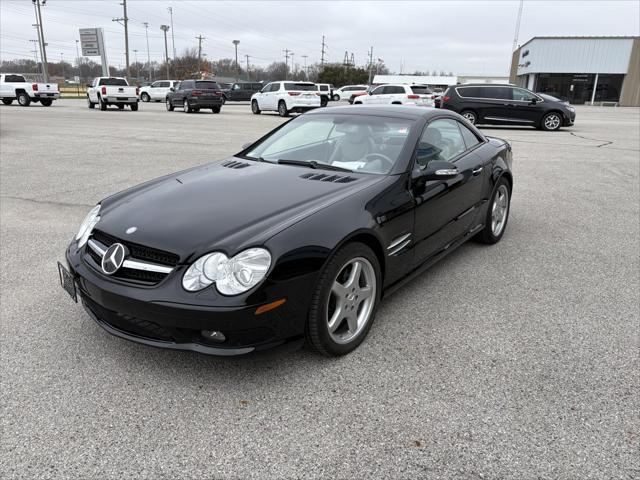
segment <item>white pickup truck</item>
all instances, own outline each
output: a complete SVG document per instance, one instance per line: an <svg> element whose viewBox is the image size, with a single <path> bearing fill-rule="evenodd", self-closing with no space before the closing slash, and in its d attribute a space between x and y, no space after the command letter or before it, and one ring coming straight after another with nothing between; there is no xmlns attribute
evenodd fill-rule
<svg viewBox="0 0 640 480"><path fill-rule="evenodd" d="M40 102L43 106L47 107L52 105L53 100L58 99L59 95L58 85L54 83L35 83L27 82L24 76L17 74L0 74L0 98L5 105L10 105L16 98L20 106L29 106L31 102L35 103Z"/></svg>
<svg viewBox="0 0 640 480"><path fill-rule="evenodd" d="M87 90L87 100L88 106L91 110L98 104L101 110L106 110L108 105L116 105L119 109L123 109L127 104L133 112L138 110L138 99L139 89L135 86L129 86L127 80L121 77L97 77L89 86Z"/></svg>

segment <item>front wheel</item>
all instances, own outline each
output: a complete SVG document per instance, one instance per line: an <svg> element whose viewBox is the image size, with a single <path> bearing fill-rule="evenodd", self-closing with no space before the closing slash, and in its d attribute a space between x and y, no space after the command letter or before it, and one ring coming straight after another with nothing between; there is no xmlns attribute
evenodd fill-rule
<svg viewBox="0 0 640 480"><path fill-rule="evenodd" d="M510 208L510 186L508 181L503 177L497 183L492 197L489 206L485 220L485 227L477 234L476 239L482 243L489 244L494 244L500 241L504 233L507 224Z"/></svg>
<svg viewBox="0 0 640 480"><path fill-rule="evenodd" d="M334 102L335 101L339 101L340 99L339 95L335 94L334 94L332 98Z"/></svg>
<svg viewBox="0 0 640 480"><path fill-rule="evenodd" d="M321 98L321 107L326 107L328 104L328 98L324 96L322 97Z"/></svg>
<svg viewBox="0 0 640 480"><path fill-rule="evenodd" d="M31 101L31 100L27 93L26 92L22 92L17 95L17 99L20 106L26 107L30 105Z"/></svg>
<svg viewBox="0 0 640 480"><path fill-rule="evenodd" d="M13 99L9 98L3 98L2 101L3 104L6 105L11 105L13 101Z"/></svg>
<svg viewBox="0 0 640 480"><path fill-rule="evenodd" d="M548 131L554 131L559 129L562 125L562 119L560 114L556 112L550 112L544 116L541 122L541 126L543 130Z"/></svg>
<svg viewBox="0 0 640 480"><path fill-rule="evenodd" d="M465 118L467 121L473 125L475 125L477 121L477 117L476 113L470 110L464 110L466 111L461 112L461 116Z"/></svg>
<svg viewBox="0 0 640 480"><path fill-rule="evenodd" d="M148 93L144 92L143 92L140 97L141 101L146 102L150 102L150 97Z"/></svg>
<svg viewBox="0 0 640 480"><path fill-rule="evenodd" d="M170 99L168 98L167 98L165 103L167 112L168 111L172 111L174 110L174 106L172 104Z"/></svg>
<svg viewBox="0 0 640 480"><path fill-rule="evenodd" d="M255 100L253 100L251 104L252 113L255 114L260 114L261 112L257 101Z"/></svg>
<svg viewBox="0 0 640 480"><path fill-rule="evenodd" d="M381 285L381 271L377 257L369 247L361 243L349 243L336 252L324 267L312 296L312 300L306 327L306 343L314 350L327 356L337 356L346 354L354 349L363 341L372 325L380 295Z"/></svg>
<svg viewBox="0 0 640 480"><path fill-rule="evenodd" d="M48 107L52 105L53 101L54 100L48 99L41 99L40 102L42 106Z"/></svg>
<svg viewBox="0 0 640 480"><path fill-rule="evenodd" d="M278 105L278 114L282 117L287 117L289 114L286 104L284 101L280 101Z"/></svg>

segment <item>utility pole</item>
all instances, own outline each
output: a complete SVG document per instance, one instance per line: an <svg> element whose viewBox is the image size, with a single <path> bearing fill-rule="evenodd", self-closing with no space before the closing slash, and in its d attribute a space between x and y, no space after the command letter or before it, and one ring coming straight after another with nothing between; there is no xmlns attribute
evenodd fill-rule
<svg viewBox="0 0 640 480"><path fill-rule="evenodd" d="M249 67L249 60L250 56L246 54L244 55L246 58L246 66L247 76L247 80L250 80Z"/></svg>
<svg viewBox="0 0 640 480"><path fill-rule="evenodd" d="M34 7L36 15L36 19L38 31L38 35L40 43L41 56L42 60L42 69L44 81L47 82L49 81L48 68L46 50L46 44L44 38L42 22L41 8L41 0L32 0ZM42 6L46 6L46 0L42 0Z"/></svg>
<svg viewBox="0 0 640 480"><path fill-rule="evenodd" d="M206 38L201 35L197 36L199 37L194 37L199 40L198 51L198 68L200 71L201 67L202 47L202 41Z"/></svg>
<svg viewBox="0 0 640 480"><path fill-rule="evenodd" d="M147 47L147 63L149 78L148 80L151 81L152 77L149 48L148 30L149 24L148 22L144 22L143 24L145 28L146 41Z"/></svg>
<svg viewBox="0 0 640 480"><path fill-rule="evenodd" d="M169 77L169 66L168 49L167 36L167 32L170 28L169 26L165 25L161 25L160 28L164 33L165 48L165 52L166 74L166 78L168 81Z"/></svg>
<svg viewBox="0 0 640 480"><path fill-rule="evenodd" d="M512 49L512 53L516 50L518 42L519 32L522 14L524 0L520 0L519 5L514 36L514 39Z"/></svg>
<svg viewBox="0 0 640 480"><path fill-rule="evenodd" d="M33 39L28 40L33 43L34 43L34 50L32 51L35 55L36 68L36 72L37 74L39 70L38 65L39 61L38 56L38 47L35 46L35 43L38 43L39 46L39 40Z"/></svg>
<svg viewBox="0 0 640 480"><path fill-rule="evenodd" d="M308 74L307 61L308 55L302 55L303 60L304 58L304 62L305 80L309 81L308 80Z"/></svg>
<svg viewBox="0 0 640 480"><path fill-rule="evenodd" d="M238 44L241 42L238 40L233 40L232 43L234 44L235 48L235 54L236 72L236 76L235 80L238 81L239 72L238 55Z"/></svg>
<svg viewBox="0 0 640 480"><path fill-rule="evenodd" d="M371 86L372 80L373 57L373 47L372 45L369 54L369 72L368 85Z"/></svg>
<svg viewBox="0 0 640 480"><path fill-rule="evenodd" d="M295 75L296 71L295 73L294 55L294 53L293 52L290 53L291 61L291 67L293 75ZM295 81L295 78L294 79Z"/></svg>
<svg viewBox="0 0 640 480"><path fill-rule="evenodd" d="M128 36L128 24L127 7L127 3L126 5L127 0L123 0L121 4L123 7L124 16L119 18L112 19L112 21L116 22L124 26L125 38L125 50L126 70L126 74L127 78L130 77L129 47Z"/></svg>
<svg viewBox="0 0 640 480"><path fill-rule="evenodd" d="M173 11L172 7L168 7L168 9L167 9L170 14L170 23L172 40L173 58L174 63L176 59L176 55L175 42L174 36L173 15Z"/></svg>
<svg viewBox="0 0 640 480"><path fill-rule="evenodd" d="M63 53L61 51L60 55L61 59L61 66L63 81L63 85L65 81L65 77L64 64Z"/></svg>
<svg viewBox="0 0 640 480"><path fill-rule="evenodd" d="M136 78L140 77L139 76L139 68L138 64L137 55L138 50L137 49L133 49L135 62L134 60L134 62L136 74Z"/></svg>
<svg viewBox="0 0 640 480"><path fill-rule="evenodd" d="M288 62L290 51L291 50L286 49L282 51L286 52L285 53L285 80L287 80L288 72Z"/></svg>
<svg viewBox="0 0 640 480"><path fill-rule="evenodd" d="M325 37L323 34L322 41L321 62L321 70L322 70L324 66L325 54L326 53L325 48L327 46L325 43Z"/></svg>

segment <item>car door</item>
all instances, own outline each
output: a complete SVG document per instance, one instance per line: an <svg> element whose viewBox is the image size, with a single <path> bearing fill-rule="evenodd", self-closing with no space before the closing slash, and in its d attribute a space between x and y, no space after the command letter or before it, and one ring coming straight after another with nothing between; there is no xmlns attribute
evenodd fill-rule
<svg viewBox="0 0 640 480"><path fill-rule="evenodd" d="M89 88L88 93L89 97L92 102L97 103L98 101L98 97L97 90L98 92L99 79L97 78L92 82L92 86Z"/></svg>
<svg viewBox="0 0 640 480"><path fill-rule="evenodd" d="M544 109L543 99L539 97L532 92L526 89L517 87L509 87L511 94L512 100L511 102L512 106L507 108L504 114L513 121L519 123L533 125L538 123L543 115Z"/></svg>
<svg viewBox="0 0 640 480"><path fill-rule="evenodd" d="M419 178L421 170L427 168L431 161L446 161L454 164L458 171L456 177L444 180L428 181L422 186L413 187L413 193L416 202L414 236L415 240L416 262L421 263L446 248L457 239L462 238L470 229L482 199L483 175L485 169L482 161L475 151L483 143L479 142L467 149L459 121L450 118L436 118L425 127L419 141L415 156L414 178Z"/></svg>
<svg viewBox="0 0 640 480"><path fill-rule="evenodd" d="M242 85L238 83L234 83L226 94L228 100L236 101L237 100L241 100L242 92Z"/></svg>
<svg viewBox="0 0 640 480"><path fill-rule="evenodd" d="M269 97L272 93L271 90L274 85L273 83L270 83L263 87L263 89L259 93L257 97L259 108L262 110L268 110L270 103Z"/></svg>
<svg viewBox="0 0 640 480"><path fill-rule="evenodd" d="M405 87L400 85L390 85L385 87L383 95L384 100L380 103L390 103L388 104L397 103L403 103L406 98Z"/></svg>
<svg viewBox="0 0 640 480"><path fill-rule="evenodd" d="M383 99L384 92L385 86L379 86L373 90L368 94L363 95L363 100L362 98L363 103L372 104L377 104L382 103Z"/></svg>
<svg viewBox="0 0 640 480"><path fill-rule="evenodd" d="M267 110L276 110L278 101L279 92L281 88L281 82L277 82L270 84L272 85L267 93L266 100Z"/></svg>

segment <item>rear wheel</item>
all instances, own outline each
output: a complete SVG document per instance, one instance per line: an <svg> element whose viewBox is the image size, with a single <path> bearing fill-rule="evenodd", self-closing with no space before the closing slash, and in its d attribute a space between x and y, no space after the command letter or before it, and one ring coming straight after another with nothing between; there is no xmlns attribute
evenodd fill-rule
<svg viewBox="0 0 640 480"><path fill-rule="evenodd" d="M306 328L306 337L308 345L319 353L330 356L344 355L356 348L365 338L372 324L380 297L381 276L379 262L373 251L367 246L361 243L352 243L346 245L335 253L324 268L314 291Z"/></svg>
<svg viewBox="0 0 640 480"><path fill-rule="evenodd" d="M53 101L50 99L41 99L40 102L43 106L48 107L52 105Z"/></svg>
<svg viewBox="0 0 640 480"><path fill-rule="evenodd" d="M174 106L171 103L171 101L168 97L165 102L167 112L168 111L172 111L174 110Z"/></svg>
<svg viewBox="0 0 640 480"><path fill-rule="evenodd" d="M544 116L541 122L541 129L548 131L554 131L559 129L562 125L562 119L560 114L556 112L550 112Z"/></svg>
<svg viewBox="0 0 640 480"><path fill-rule="evenodd" d="M144 92L143 92L140 97L142 102L150 102L150 97L148 93Z"/></svg>
<svg viewBox="0 0 640 480"><path fill-rule="evenodd" d="M503 177L497 183L489 206L485 220L485 228L477 234L476 240L486 244L495 244L502 238L507 224L510 207L510 186L508 180Z"/></svg>
<svg viewBox="0 0 640 480"><path fill-rule="evenodd" d="M17 95L17 99L20 106L26 107L30 105L31 101L31 100L26 92L21 92Z"/></svg>
<svg viewBox="0 0 640 480"><path fill-rule="evenodd" d="M88 108L93 109L95 109L94 108L96 104L90 100L90 98L87 94L87 102Z"/></svg>
<svg viewBox="0 0 640 480"><path fill-rule="evenodd" d="M106 102L103 101L102 97L98 96L98 100L100 108L101 111L105 111L107 110L107 106Z"/></svg>
<svg viewBox="0 0 640 480"><path fill-rule="evenodd" d="M226 96L223 95L222 98L222 102L223 106L225 104L227 100Z"/></svg>
<svg viewBox="0 0 640 480"><path fill-rule="evenodd" d="M12 104L13 100L12 98L3 98L2 101L3 104L6 105L10 105Z"/></svg>
<svg viewBox="0 0 640 480"><path fill-rule="evenodd" d="M324 96L322 96L321 99L321 107L326 107L328 103L328 97Z"/></svg>
<svg viewBox="0 0 640 480"><path fill-rule="evenodd" d="M217 114L219 114L221 110L221 107L219 106L215 107L212 107L212 113Z"/></svg>
<svg viewBox="0 0 640 480"><path fill-rule="evenodd" d="M465 110L461 112L461 116L463 116L470 123L474 125L476 124L477 120L477 116L475 112L471 110Z"/></svg>
<svg viewBox="0 0 640 480"><path fill-rule="evenodd" d="M287 107L285 102L281 100L278 105L278 112L281 117L287 117L289 114Z"/></svg>
<svg viewBox="0 0 640 480"><path fill-rule="evenodd" d="M255 114L260 114L261 112L257 100L253 100L251 104L252 113Z"/></svg>
<svg viewBox="0 0 640 480"><path fill-rule="evenodd" d="M139 106L138 103L133 103L129 105L131 106L130 107L132 111L138 111Z"/></svg>
<svg viewBox="0 0 640 480"><path fill-rule="evenodd" d="M184 113L191 113L192 110L191 107L190 107L187 99L184 99L183 102L183 109Z"/></svg>

